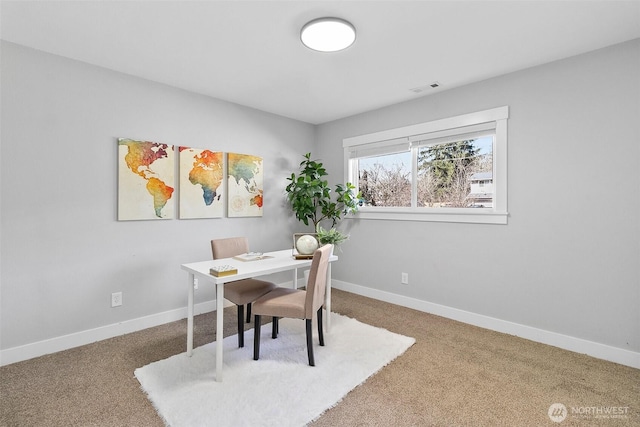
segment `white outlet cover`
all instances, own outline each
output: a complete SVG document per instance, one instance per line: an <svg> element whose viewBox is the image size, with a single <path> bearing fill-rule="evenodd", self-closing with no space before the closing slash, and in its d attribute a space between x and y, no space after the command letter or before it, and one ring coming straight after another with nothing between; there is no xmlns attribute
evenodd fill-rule
<svg viewBox="0 0 640 427"><path fill-rule="evenodd" d="M111 306L114 307L121 306L122 304L122 292L118 292L116 293L112 293L111 300Z"/></svg>

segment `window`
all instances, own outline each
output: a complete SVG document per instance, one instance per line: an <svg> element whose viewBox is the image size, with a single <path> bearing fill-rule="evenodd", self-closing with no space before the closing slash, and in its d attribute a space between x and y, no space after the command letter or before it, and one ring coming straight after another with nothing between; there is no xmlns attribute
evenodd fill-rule
<svg viewBox="0 0 640 427"><path fill-rule="evenodd" d="M356 185L361 195L361 208L357 217L365 219L387 219L507 224L506 185L506 159L508 106L346 139L343 143L345 155L346 179Z"/></svg>

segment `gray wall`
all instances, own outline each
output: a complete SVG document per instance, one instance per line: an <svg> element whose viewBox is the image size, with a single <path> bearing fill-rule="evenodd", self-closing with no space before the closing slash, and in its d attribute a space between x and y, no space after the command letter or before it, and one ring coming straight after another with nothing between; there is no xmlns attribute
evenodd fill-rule
<svg viewBox="0 0 640 427"><path fill-rule="evenodd" d="M640 168L640 40L634 41L422 98L319 126L317 132L318 155L328 163L331 176L343 176L342 138L508 105L510 109L508 133L508 225L486 225L368 220L349 220L342 224L350 228L351 240L344 245L340 262L333 267L334 276L341 281L412 298L640 353ZM410 285L400 285L401 272L409 272ZM446 86L446 75L439 80Z"/></svg>
<svg viewBox="0 0 640 427"><path fill-rule="evenodd" d="M5 349L172 310L186 306L186 273L179 269L182 263L210 259L210 238L240 235L251 236L251 249L265 251L288 247L297 223L283 201L286 178L314 143L314 126L195 94L4 42L2 46L1 179L1 349ZM265 202L263 218L117 222L117 141L118 136L217 150L254 154L264 157L265 181ZM123 291L123 307L110 308L111 292ZM215 299L214 291L200 287L196 303Z"/></svg>

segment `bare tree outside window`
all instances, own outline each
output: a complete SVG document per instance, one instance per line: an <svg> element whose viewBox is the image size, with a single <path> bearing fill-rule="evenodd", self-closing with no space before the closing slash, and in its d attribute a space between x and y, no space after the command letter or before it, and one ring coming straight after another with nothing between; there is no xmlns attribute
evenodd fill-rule
<svg viewBox="0 0 640 427"><path fill-rule="evenodd" d="M365 205L383 207L411 207L411 173L404 170L402 165L396 164L392 166L385 166L381 163L375 163L369 169L365 169L361 171L359 183L359 188Z"/></svg>
<svg viewBox="0 0 640 427"><path fill-rule="evenodd" d="M477 198L471 192L471 186L475 175L482 172L491 173L493 169L492 152L492 136L480 140L472 139L419 147L417 153L417 166L418 174L416 178L418 207L443 207L464 208L477 206ZM378 156L361 161L359 168L359 187L364 205L382 207L411 207L411 188L412 178L410 152L399 154ZM483 193L484 200L492 198L492 194Z"/></svg>

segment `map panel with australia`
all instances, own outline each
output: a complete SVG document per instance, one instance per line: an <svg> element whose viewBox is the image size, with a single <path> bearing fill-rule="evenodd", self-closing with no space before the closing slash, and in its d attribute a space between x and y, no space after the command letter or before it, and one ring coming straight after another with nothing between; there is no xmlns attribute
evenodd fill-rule
<svg viewBox="0 0 640 427"><path fill-rule="evenodd" d="M228 153L228 217L254 217L263 215L263 161L261 157L246 154Z"/></svg>

